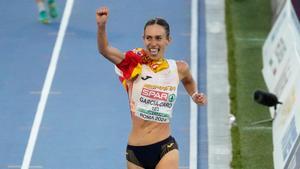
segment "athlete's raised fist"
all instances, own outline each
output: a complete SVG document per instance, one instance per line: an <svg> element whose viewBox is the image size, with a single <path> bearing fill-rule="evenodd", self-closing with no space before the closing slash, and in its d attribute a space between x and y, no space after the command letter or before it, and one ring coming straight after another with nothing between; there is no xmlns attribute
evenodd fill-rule
<svg viewBox="0 0 300 169"><path fill-rule="evenodd" d="M108 17L109 13L109 9L106 7L100 7L100 8L96 10L96 19L98 26L101 26L106 24Z"/></svg>

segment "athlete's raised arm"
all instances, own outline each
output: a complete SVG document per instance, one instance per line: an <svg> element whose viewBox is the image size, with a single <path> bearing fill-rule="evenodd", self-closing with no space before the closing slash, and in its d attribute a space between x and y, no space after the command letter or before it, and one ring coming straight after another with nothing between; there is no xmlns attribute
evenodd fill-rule
<svg viewBox="0 0 300 169"><path fill-rule="evenodd" d="M116 64L120 63L123 59L124 58L124 54L119 50L118 49L111 46L109 44L106 31L106 24L108 20L109 13L109 9L106 7L102 7L96 10L96 18L98 29L97 37L98 47L99 52L106 58L113 63Z"/></svg>

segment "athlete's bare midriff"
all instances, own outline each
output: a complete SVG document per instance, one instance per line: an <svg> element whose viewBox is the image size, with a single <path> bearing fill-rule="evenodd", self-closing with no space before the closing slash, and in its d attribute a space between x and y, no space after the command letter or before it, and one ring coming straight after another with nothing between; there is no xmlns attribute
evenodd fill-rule
<svg viewBox="0 0 300 169"><path fill-rule="evenodd" d="M132 129L129 136L128 143L129 145L140 146L152 144L163 140L170 136L171 131L170 130L170 124L168 123L161 123L149 121L144 120L133 116L132 119Z"/></svg>
<svg viewBox="0 0 300 169"><path fill-rule="evenodd" d="M168 123L160 123L158 122L145 120L137 116L136 115L135 110L136 112L135 104L132 100L132 91L133 81L128 81L127 84L128 85L129 101L130 106L132 123L132 127L131 131L129 135L128 142L129 145L137 146L141 146L153 144L161 141L169 137L171 134L170 124Z"/></svg>

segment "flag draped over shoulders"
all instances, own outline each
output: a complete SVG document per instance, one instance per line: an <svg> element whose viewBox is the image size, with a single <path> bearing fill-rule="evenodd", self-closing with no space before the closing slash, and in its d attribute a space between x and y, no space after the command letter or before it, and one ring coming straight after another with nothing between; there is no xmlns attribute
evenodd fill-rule
<svg viewBox="0 0 300 169"><path fill-rule="evenodd" d="M126 84L128 80L132 80L136 77L142 73L142 64L149 66L151 70L155 73L156 73L163 70L168 68L169 66L168 62L165 58L161 58L156 60L152 60L147 54L145 50L141 48L136 48L134 49L126 52L125 54L125 58L118 64L116 64L116 72L119 76L119 78L126 90L127 90L127 86Z"/></svg>
<svg viewBox="0 0 300 169"><path fill-rule="evenodd" d="M125 88L127 89L126 82L134 78L138 75L141 74L142 68L141 64L146 61L144 60L147 58L146 53L143 48L135 48L135 49L128 51L125 54L125 58L118 64L116 64L117 69L116 70L116 71L119 76L119 78Z"/></svg>

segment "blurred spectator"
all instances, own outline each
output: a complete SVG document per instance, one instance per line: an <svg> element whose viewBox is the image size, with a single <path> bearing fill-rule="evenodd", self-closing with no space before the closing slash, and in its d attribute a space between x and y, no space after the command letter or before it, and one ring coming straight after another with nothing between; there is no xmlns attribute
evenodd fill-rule
<svg viewBox="0 0 300 169"><path fill-rule="evenodd" d="M45 5L46 7L44 0L36 0L37 5L39 13L39 17L38 18L41 23L46 24L50 23L49 17L48 15L50 15L50 17L54 19L55 18L58 16L55 0L48 0L48 10L47 12Z"/></svg>

